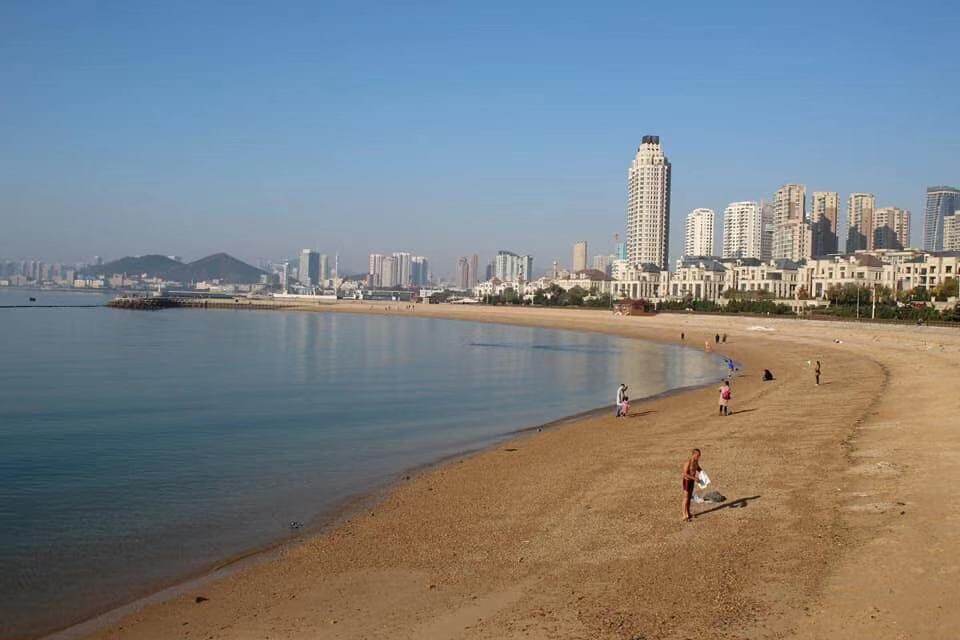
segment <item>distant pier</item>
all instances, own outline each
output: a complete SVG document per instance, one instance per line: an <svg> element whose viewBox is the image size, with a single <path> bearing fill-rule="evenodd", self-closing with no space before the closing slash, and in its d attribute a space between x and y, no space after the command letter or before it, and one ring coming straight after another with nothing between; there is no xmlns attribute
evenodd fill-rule
<svg viewBox="0 0 960 640"><path fill-rule="evenodd" d="M214 298L190 296L164 296L144 297L122 296L108 302L107 306L112 308L138 310L157 310L169 308L208 308L270 310L287 308L291 305L268 300L253 300L245 298Z"/></svg>

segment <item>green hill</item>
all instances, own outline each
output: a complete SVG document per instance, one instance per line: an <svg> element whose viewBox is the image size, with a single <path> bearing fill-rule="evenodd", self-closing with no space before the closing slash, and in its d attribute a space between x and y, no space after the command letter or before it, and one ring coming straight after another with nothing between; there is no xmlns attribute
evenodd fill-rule
<svg viewBox="0 0 960 640"><path fill-rule="evenodd" d="M223 282L239 284L250 284L259 282L260 278L265 272L225 253L218 253L184 265L179 265L170 272L168 277L173 280L188 282L219 280Z"/></svg>
<svg viewBox="0 0 960 640"><path fill-rule="evenodd" d="M181 263L162 255L150 255L124 258L88 269L88 274L107 276L118 274L133 276L161 277L167 280L189 283L216 280L223 282L237 284L248 284L257 283L265 272L225 253L219 253L188 263Z"/></svg>
<svg viewBox="0 0 960 640"><path fill-rule="evenodd" d="M116 274L125 274L129 276L139 276L144 275L151 277L164 276L173 269L184 265L163 255L152 254L141 256L129 256L99 266L89 267L87 272L93 275L99 275L108 276Z"/></svg>

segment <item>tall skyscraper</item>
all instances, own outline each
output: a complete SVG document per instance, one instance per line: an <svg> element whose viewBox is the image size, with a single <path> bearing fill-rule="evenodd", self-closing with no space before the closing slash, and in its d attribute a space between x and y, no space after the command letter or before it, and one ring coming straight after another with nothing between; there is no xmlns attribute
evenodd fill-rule
<svg viewBox="0 0 960 640"><path fill-rule="evenodd" d="M642 137L642 142L628 172L627 235L627 259L634 264L653 264L662 269L668 269L671 178L671 165L662 150L659 136L649 135Z"/></svg>
<svg viewBox="0 0 960 640"><path fill-rule="evenodd" d="M835 192L813 192L810 215L812 230L812 257L819 257L837 253L838 247L837 227L839 216L839 194Z"/></svg>
<svg viewBox="0 0 960 640"><path fill-rule="evenodd" d="M587 241L577 241L573 247L573 252L572 269L574 273L586 270L588 258L587 251Z"/></svg>
<svg viewBox="0 0 960 640"><path fill-rule="evenodd" d="M527 281L532 280L533 264L533 257L529 255L521 256L508 251L499 251L495 259L495 277L502 281L508 282Z"/></svg>
<svg viewBox="0 0 960 640"><path fill-rule="evenodd" d="M722 258L761 258L762 252L762 237L763 223L760 203L751 201L729 203L724 212L723 219Z"/></svg>
<svg viewBox="0 0 960 640"><path fill-rule="evenodd" d="M859 250L873 249L873 233L874 225L873 221L875 206L875 195L866 193L852 193L848 196L847 211L847 240L845 250L847 254Z"/></svg>
<svg viewBox="0 0 960 640"><path fill-rule="evenodd" d="M411 258L411 284L414 286L422 286L427 284L429 277L428 271L429 267L427 258L423 256L415 256Z"/></svg>
<svg viewBox="0 0 960 640"><path fill-rule="evenodd" d="M684 256L715 256L714 245L714 234L715 212L708 208L696 208L686 218Z"/></svg>
<svg viewBox="0 0 960 640"><path fill-rule="evenodd" d="M321 254L319 257L319 277L320 281L324 281L330 278L330 268L329 259L326 254Z"/></svg>
<svg viewBox="0 0 960 640"><path fill-rule="evenodd" d="M309 249L303 249L300 256L299 265L298 278L301 283L307 286L317 286L319 283L320 257L319 253Z"/></svg>
<svg viewBox="0 0 960 640"><path fill-rule="evenodd" d="M478 254L473 254L470 258L469 264L468 287L472 289L474 287L478 284L480 276L479 271L479 258Z"/></svg>
<svg viewBox="0 0 960 640"><path fill-rule="evenodd" d="M385 256L381 254L370 254L369 259L369 265L368 272L370 276L370 285L376 287L383 286L383 263Z"/></svg>
<svg viewBox="0 0 960 640"><path fill-rule="evenodd" d="M806 220L805 207L805 186L801 184L786 184L775 192L773 201L774 213L774 224L779 225L789 221L797 220L802 221Z"/></svg>
<svg viewBox="0 0 960 640"><path fill-rule="evenodd" d="M911 216L910 212L896 207L876 208L873 214L872 249L903 249L910 246L910 226Z"/></svg>
<svg viewBox="0 0 960 640"><path fill-rule="evenodd" d="M412 254L404 252L396 252L392 254L396 260L397 278L395 286L403 287L407 287L411 286L412 280Z"/></svg>
<svg viewBox="0 0 960 640"><path fill-rule="evenodd" d="M773 260L784 259L799 261L810 257L812 246L812 232L806 218L806 209L805 186L800 184L786 184L775 192L773 202L774 225L771 256Z"/></svg>
<svg viewBox="0 0 960 640"><path fill-rule="evenodd" d="M399 278L400 272L399 259L393 255L391 256L384 256L382 263L381 283L383 287L390 288L394 288L401 285Z"/></svg>
<svg viewBox="0 0 960 640"><path fill-rule="evenodd" d="M593 256L591 268L594 270L602 272L605 274L609 274L610 268L611 256L601 254Z"/></svg>
<svg viewBox="0 0 960 640"><path fill-rule="evenodd" d="M464 290L469 288L469 260L465 257L460 257L457 261L456 267L455 286L459 289Z"/></svg>
<svg viewBox="0 0 960 640"><path fill-rule="evenodd" d="M923 249L927 251L937 251L944 250L944 224L946 216L953 216L956 211L960 211L960 189L947 186L934 186L927 188L925 208Z"/></svg>
<svg viewBox="0 0 960 640"><path fill-rule="evenodd" d="M773 252L773 239L775 227L775 213L773 203L770 202L760 201L761 223L761 248L760 259L765 262L771 261Z"/></svg>

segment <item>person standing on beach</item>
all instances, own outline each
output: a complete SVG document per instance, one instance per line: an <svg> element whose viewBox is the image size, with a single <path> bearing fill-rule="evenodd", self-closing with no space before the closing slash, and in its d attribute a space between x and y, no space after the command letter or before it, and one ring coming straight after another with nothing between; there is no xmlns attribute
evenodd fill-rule
<svg viewBox="0 0 960 640"><path fill-rule="evenodd" d="M681 341L685 341L685 333L683 332L681 332Z"/></svg>
<svg viewBox="0 0 960 640"><path fill-rule="evenodd" d="M701 454L700 450L696 448L692 450L691 455L684 465L682 473L682 487L683 491L682 514L683 521L689 521L693 518L690 513L690 505L694 489L696 485L697 475L700 471L699 461Z"/></svg>
<svg viewBox="0 0 960 640"><path fill-rule="evenodd" d="M628 387L623 383L621 383L616 393L616 413L615 417L620 418L622 415L622 408L626 391Z"/></svg>
<svg viewBox="0 0 960 640"><path fill-rule="evenodd" d="M815 367L815 381L817 386L821 385L820 384L821 370L821 362L817 359Z"/></svg>
<svg viewBox="0 0 960 640"><path fill-rule="evenodd" d="M729 402L732 397L732 392L728 381L724 380L722 385L719 390L719 416L729 416Z"/></svg>
<svg viewBox="0 0 960 640"><path fill-rule="evenodd" d="M721 339L722 343L726 343L727 339L727 334L724 333Z"/></svg>
<svg viewBox="0 0 960 640"><path fill-rule="evenodd" d="M720 336L719 334L715 334L715 343L718 344L720 343Z"/></svg>

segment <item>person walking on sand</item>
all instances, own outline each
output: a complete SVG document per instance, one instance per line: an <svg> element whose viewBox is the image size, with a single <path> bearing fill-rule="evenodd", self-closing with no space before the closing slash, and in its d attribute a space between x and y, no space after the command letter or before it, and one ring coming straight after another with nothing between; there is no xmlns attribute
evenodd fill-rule
<svg viewBox="0 0 960 640"><path fill-rule="evenodd" d="M715 334L715 343L718 344L720 343L720 336L719 334Z"/></svg>
<svg viewBox="0 0 960 640"><path fill-rule="evenodd" d="M689 522L692 518L690 512L690 505L694 489L696 485L697 475L700 471L699 461L701 454L700 450L696 448L692 450L691 455L684 465L682 473L682 488L683 492L682 513L682 519Z"/></svg>
<svg viewBox="0 0 960 640"><path fill-rule="evenodd" d="M681 341L685 341L685 333L683 332L681 332Z"/></svg>
<svg viewBox="0 0 960 640"><path fill-rule="evenodd" d="M728 381L724 380L722 385L719 390L719 416L729 416L729 403L732 397L732 392Z"/></svg>
<svg viewBox="0 0 960 640"><path fill-rule="evenodd" d="M727 334L724 333L721 338L722 343L726 343L727 341Z"/></svg>
<svg viewBox="0 0 960 640"><path fill-rule="evenodd" d="M627 388L629 387L623 383L621 383L616 393L616 397L615 401L616 405L616 413L615 417L618 418L622 416L622 409Z"/></svg>
<svg viewBox="0 0 960 640"><path fill-rule="evenodd" d="M814 374L815 372L815 381L817 386L821 385L820 384L821 372L821 363L818 359L816 362L815 369Z"/></svg>

